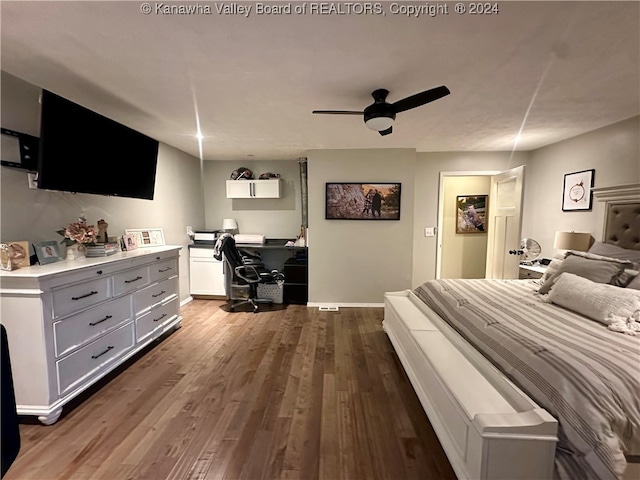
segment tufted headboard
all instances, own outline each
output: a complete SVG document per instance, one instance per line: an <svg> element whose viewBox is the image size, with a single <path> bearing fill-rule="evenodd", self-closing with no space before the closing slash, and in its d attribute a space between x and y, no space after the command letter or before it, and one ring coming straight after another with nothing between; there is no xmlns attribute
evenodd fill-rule
<svg viewBox="0 0 640 480"><path fill-rule="evenodd" d="M605 202L604 219L604 228L602 241L611 244L627 249L640 250L640 184L634 184L615 187L607 187L594 189L594 196L600 201Z"/></svg>
<svg viewBox="0 0 640 480"><path fill-rule="evenodd" d="M603 241L627 249L640 250L640 201L633 203L611 203L607 205L605 224L605 231Z"/></svg>

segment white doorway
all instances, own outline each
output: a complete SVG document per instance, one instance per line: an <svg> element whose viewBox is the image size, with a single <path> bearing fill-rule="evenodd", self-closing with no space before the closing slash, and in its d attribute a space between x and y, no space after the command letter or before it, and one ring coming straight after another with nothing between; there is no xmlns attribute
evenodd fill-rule
<svg viewBox="0 0 640 480"><path fill-rule="evenodd" d="M457 171L455 172L441 172L440 176L437 239L436 278L485 278L487 251L487 233L464 234L456 233L457 213L457 197L466 196L490 195L491 177L500 173L500 171Z"/></svg>

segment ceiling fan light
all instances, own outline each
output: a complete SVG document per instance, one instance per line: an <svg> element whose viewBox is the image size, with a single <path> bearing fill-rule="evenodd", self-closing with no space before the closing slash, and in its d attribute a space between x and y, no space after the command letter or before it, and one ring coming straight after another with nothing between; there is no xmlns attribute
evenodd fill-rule
<svg viewBox="0 0 640 480"><path fill-rule="evenodd" d="M395 118L383 116L378 117L373 117L366 120L365 123L368 128L375 131L382 131L386 130L392 126Z"/></svg>

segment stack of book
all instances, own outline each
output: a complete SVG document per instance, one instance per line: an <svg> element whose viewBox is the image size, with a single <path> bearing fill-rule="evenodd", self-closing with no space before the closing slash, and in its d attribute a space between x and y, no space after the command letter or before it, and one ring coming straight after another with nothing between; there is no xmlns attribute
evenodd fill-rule
<svg viewBox="0 0 640 480"><path fill-rule="evenodd" d="M98 257L111 255L118 252L119 248L117 243L104 243L102 244L98 244L86 246L86 251L85 253L86 257Z"/></svg>

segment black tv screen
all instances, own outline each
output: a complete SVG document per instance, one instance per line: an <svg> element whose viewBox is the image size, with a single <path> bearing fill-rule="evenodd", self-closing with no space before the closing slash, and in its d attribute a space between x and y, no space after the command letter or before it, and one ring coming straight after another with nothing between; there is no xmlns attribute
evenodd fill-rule
<svg viewBox="0 0 640 480"><path fill-rule="evenodd" d="M44 189L146 199L153 199L159 142L154 139L50 92L43 89L39 156L38 167L38 187Z"/></svg>

